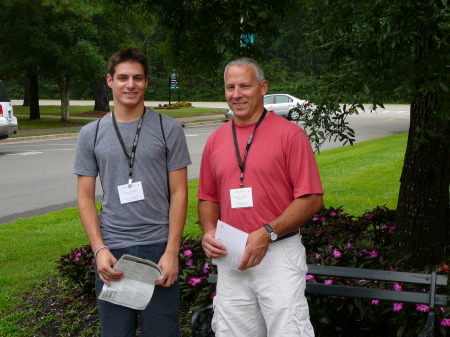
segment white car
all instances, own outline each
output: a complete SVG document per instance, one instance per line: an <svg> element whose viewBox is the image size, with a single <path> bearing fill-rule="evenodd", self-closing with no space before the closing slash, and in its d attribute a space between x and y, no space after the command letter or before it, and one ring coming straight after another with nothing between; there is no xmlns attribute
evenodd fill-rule
<svg viewBox="0 0 450 337"><path fill-rule="evenodd" d="M300 116L299 112L295 110L290 111L293 108L299 106L304 109L310 108L310 103L306 100L302 100L288 94L270 94L264 96L264 104L265 108L269 111L273 111L277 114L286 118L290 120L298 120ZM233 112L230 108L225 114L226 119L233 119Z"/></svg>
<svg viewBox="0 0 450 337"><path fill-rule="evenodd" d="M18 130L18 123L17 119L14 115L13 111L13 107L6 90L3 85L2 81L0 79L0 140L8 138L11 134L16 134Z"/></svg>

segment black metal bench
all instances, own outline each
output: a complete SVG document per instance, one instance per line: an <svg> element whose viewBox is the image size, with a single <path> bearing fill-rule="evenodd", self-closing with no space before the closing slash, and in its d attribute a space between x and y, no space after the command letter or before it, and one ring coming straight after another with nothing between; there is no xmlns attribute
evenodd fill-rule
<svg viewBox="0 0 450 337"><path fill-rule="evenodd" d="M419 333L418 337L430 337L434 335L435 313L435 306L447 306L448 296L443 294L436 294L436 287L447 286L448 280L448 275L437 275L436 271L432 271L430 274L377 270L357 268L353 268L319 265L308 265L308 274L316 276L323 276L336 278L373 280L421 285L429 289L427 292L415 292L406 290L400 291L362 287L354 287L350 286L307 282L306 289L306 293L330 296L347 297L419 304L425 304L430 307L425 328ZM206 307L196 310L193 314L191 322L193 330L193 337L214 337L211 327L212 309L212 304ZM217 274L210 274L208 281L212 284L216 284L217 280Z"/></svg>

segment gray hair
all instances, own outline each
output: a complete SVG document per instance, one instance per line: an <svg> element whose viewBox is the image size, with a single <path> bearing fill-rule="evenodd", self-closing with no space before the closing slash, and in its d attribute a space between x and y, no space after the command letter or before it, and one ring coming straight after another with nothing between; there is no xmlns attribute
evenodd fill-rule
<svg viewBox="0 0 450 337"><path fill-rule="evenodd" d="M255 69L257 78L259 83L261 84L264 80L264 73L261 67L257 61L251 58L245 57L241 57L243 58L238 58L231 61L226 65L224 72L224 83L225 81L225 76L227 71L229 67L234 66L251 66Z"/></svg>

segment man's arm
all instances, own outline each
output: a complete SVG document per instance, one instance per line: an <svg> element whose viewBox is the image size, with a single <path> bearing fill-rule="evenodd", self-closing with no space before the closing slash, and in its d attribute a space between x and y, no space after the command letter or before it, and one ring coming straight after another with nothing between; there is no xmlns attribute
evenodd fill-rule
<svg viewBox="0 0 450 337"><path fill-rule="evenodd" d="M84 176L79 175L77 183L78 207L81 221L90 242L92 250L95 252L104 245L100 229L97 211L95 204L95 189L96 177ZM117 261L107 248L98 251L96 259L97 270L102 281L109 285L109 280L119 280L124 276L122 272L116 271L112 268Z"/></svg>
<svg viewBox="0 0 450 337"><path fill-rule="evenodd" d="M280 216L269 222L269 224L279 236L279 237L300 229L301 225L306 222L309 218L321 208L323 204L323 195L312 194L300 197L292 201ZM257 265L262 261L268 249L270 242L267 231L264 227L262 227L249 234L247 243L243 257L238 268L240 270L244 270Z"/></svg>
<svg viewBox="0 0 450 337"><path fill-rule="evenodd" d="M204 200L199 200L198 206L199 218L203 233L202 246L205 253L209 258L218 258L226 255L226 248L222 243L215 239L216 228L220 215L220 207L218 203Z"/></svg>
<svg viewBox="0 0 450 337"><path fill-rule="evenodd" d="M169 214L169 231L167 247L159 262L159 265L163 272L163 279L160 280L154 283L166 287L170 286L178 279L179 267L179 252L181 240L185 223L186 217L188 195L187 182L187 168L183 168L181 169L169 172L170 203Z"/></svg>

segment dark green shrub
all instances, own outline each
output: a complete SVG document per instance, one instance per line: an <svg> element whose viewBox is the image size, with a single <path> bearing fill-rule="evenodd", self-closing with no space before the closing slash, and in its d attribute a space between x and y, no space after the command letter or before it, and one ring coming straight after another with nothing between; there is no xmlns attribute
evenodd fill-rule
<svg viewBox="0 0 450 337"><path fill-rule="evenodd" d="M211 264L211 260L206 257L201 246L201 239L195 239L184 237L180 249L180 282L182 301L186 306L192 310L206 306L211 302L215 294L215 286L210 285L208 282L208 277L210 273L217 273L216 267Z"/></svg>
<svg viewBox="0 0 450 337"><path fill-rule="evenodd" d="M63 279L70 284L78 285L83 295L90 297L95 298L95 264L94 253L89 245L86 245L79 248L74 249L66 255L61 256L57 263L57 270Z"/></svg>
<svg viewBox="0 0 450 337"><path fill-rule="evenodd" d="M395 212L383 206L366 213L356 219L344 213L341 208L323 209L303 226L301 231L304 244L307 250L307 262L311 264L319 264L387 270L397 270L413 272L423 272L413 268L405 263L407 257L392 246L393 238ZM316 336L416 336L424 328L429 309L427 306L346 298L327 297L316 295L308 295L311 319L316 331ZM352 286L379 288L387 288L399 291L403 290L403 285L395 283L337 278L314 277L308 274L307 281ZM450 326L450 310L437 309L436 314L436 336L445 336ZM443 261L440 271L449 272L448 261ZM419 286L410 286L408 290L423 291ZM424 269L429 271L440 267L430 266ZM450 290L448 287L439 291L449 294Z"/></svg>

